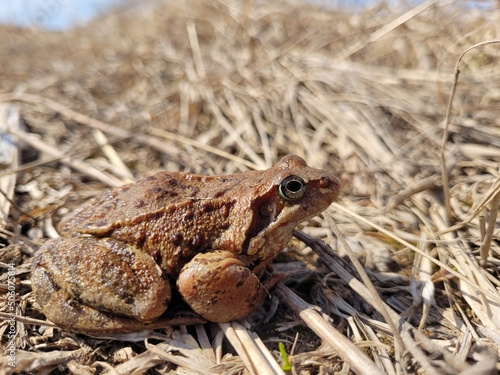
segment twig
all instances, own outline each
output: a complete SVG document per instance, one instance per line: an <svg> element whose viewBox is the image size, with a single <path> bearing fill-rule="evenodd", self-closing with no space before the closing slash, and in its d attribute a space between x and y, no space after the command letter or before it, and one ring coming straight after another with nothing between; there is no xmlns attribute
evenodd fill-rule
<svg viewBox="0 0 500 375"><path fill-rule="evenodd" d="M257 342L242 325L235 321L227 323L219 323L220 326L233 347L239 355L245 364L248 370L252 374L265 375L282 374L284 375L284 373L271 355L269 355L266 347Z"/></svg>
<svg viewBox="0 0 500 375"><path fill-rule="evenodd" d="M442 235L459 229L470 223L475 217L481 213L500 191L500 177L497 177L492 184L481 200L474 209L467 213L466 217L460 222L452 226L448 226L448 227L437 232L437 235Z"/></svg>
<svg viewBox="0 0 500 375"><path fill-rule="evenodd" d="M265 164L261 157L245 142L231 124L226 119L223 115L216 101L216 97L211 86L202 83L202 90L209 105L220 126L228 133L241 148L257 165L265 167ZM201 81L206 80L206 73L201 55L199 43L194 23L191 21L187 23L187 26L190 44L193 52L193 58L195 62L196 70Z"/></svg>
<svg viewBox="0 0 500 375"><path fill-rule="evenodd" d="M451 208L450 202L449 179L446 163L445 149L448 138L452 105L455 94L458 81L458 77L460 72L458 66L465 54L474 49L483 46L491 44L500 43L500 40L491 40L476 44L466 49L458 58L455 65L454 76L447 108L445 118L443 135L441 148L440 151L440 157L442 174L443 184L443 191L446 210L447 217L449 222L453 223L453 214Z"/></svg>
<svg viewBox="0 0 500 375"><path fill-rule="evenodd" d="M66 156L60 151L52 147L31 135L31 134L18 130L10 129L9 133L14 135L36 149L43 153L49 154L50 156L58 158L62 163L66 164L85 175L92 177L112 187L118 187L123 185L123 182L113 176L106 173L88 164L81 160L73 159Z"/></svg>
<svg viewBox="0 0 500 375"><path fill-rule="evenodd" d="M341 278L358 294L367 302L378 311L379 305L373 300L372 293L359 281L347 272L342 265L337 262L329 253L333 250L323 242L311 237L306 234L295 230L294 235L313 249L329 267L333 271ZM388 306L384 304L385 308L393 322L398 322L401 326L401 338L404 343L406 348L422 366L428 374L435 375L439 375L430 363L429 359L417 345L410 334L415 329L410 324L406 322L393 310Z"/></svg>
<svg viewBox="0 0 500 375"><path fill-rule="evenodd" d="M9 129L19 129L20 125L19 109L17 105L7 104L0 104L0 168L8 165L10 169L17 169L19 162L19 155L18 144L13 137L8 137ZM0 226L4 226L7 222L10 208L13 203L14 192L16 181L16 174L10 174L12 175L0 176Z"/></svg>
<svg viewBox="0 0 500 375"><path fill-rule="evenodd" d="M494 197L491 204L491 209L489 213L488 223L488 227L486 231L485 235L480 248L480 254L482 261L483 265L485 265L486 261L490 248L493 237L494 232L496 228L496 222L499 209L500 201L500 190Z"/></svg>
<svg viewBox="0 0 500 375"><path fill-rule="evenodd" d="M222 157L236 162L244 165L251 169L258 170L262 167L256 164L234 155L219 149L202 143L193 139L161 129L155 128L154 127L150 129L150 133L156 136L162 137L168 139L174 140L180 143L185 143L198 148L205 151Z"/></svg>
<svg viewBox="0 0 500 375"><path fill-rule="evenodd" d="M7 320L11 318L15 318L15 320L26 324L39 325L57 328L57 325L47 320L43 320L31 318L30 317L13 314L8 313L0 312L0 317L3 319Z"/></svg>
<svg viewBox="0 0 500 375"><path fill-rule="evenodd" d="M331 206L346 213L360 221L365 223L369 225L375 229L387 235L398 242L407 247L416 253L432 261L432 262L448 272L450 274L454 276L477 290L482 290L483 293L498 302L500 302L499 296L489 291L484 290L478 285L472 282L461 274L456 271L442 262L428 254L422 251L407 241L396 235L390 231L378 225L355 213L343 207L339 204L334 202Z"/></svg>
<svg viewBox="0 0 500 375"><path fill-rule="evenodd" d="M275 288L285 302L295 313L301 317L312 330L335 350L339 356L353 368L356 373L363 375L373 374L382 375L383 373L377 366L348 339L339 332L328 322L321 316L316 307L307 303L285 286L283 283L279 282Z"/></svg>
<svg viewBox="0 0 500 375"><path fill-rule="evenodd" d="M377 306L377 310L383 315L384 319L391 329L393 335L395 340L395 349L396 363L400 366L396 366L396 370L398 374L402 371L401 367L402 363L402 354L404 351L404 345L399 333L399 329L394 322L381 298L365 271L363 267L343 236L335 222L329 213L326 213L325 216L331 228L335 235L339 240L363 282L366 287L370 292L374 302Z"/></svg>
<svg viewBox="0 0 500 375"><path fill-rule="evenodd" d="M111 145L106 137L103 132L97 129L93 129L92 133L97 143L101 148L103 152L110 161L112 165L116 167L124 177L124 183L129 183L134 182L134 177L130 170L127 167L116 151Z"/></svg>
<svg viewBox="0 0 500 375"><path fill-rule="evenodd" d="M400 192L388 202L383 212L388 212L407 199L413 195L418 193L429 189L435 186L437 181L439 180L439 175L433 175L419 181L415 184L410 186L404 190Z"/></svg>
<svg viewBox="0 0 500 375"><path fill-rule="evenodd" d="M369 44L381 38L398 27L417 15L423 11L434 5L438 0L429 0L413 8L409 11L400 16L387 24L383 26L373 33L366 39L361 40L350 45L336 56L336 59L341 60L345 59L364 48Z"/></svg>
<svg viewBox="0 0 500 375"><path fill-rule="evenodd" d="M185 358L178 355L174 355L165 351L161 348L162 344L156 345L150 344L146 339L145 344L146 348L152 353L171 362L195 371L198 373L203 374L209 375L218 373L218 371L208 369L204 364L196 362L191 358Z"/></svg>
<svg viewBox="0 0 500 375"><path fill-rule="evenodd" d="M91 128L98 129L105 133L113 135L124 139L129 138L140 143L146 144L156 149L169 155L173 160L177 160L181 163L190 165L192 167L196 166L187 159L180 160L179 154L179 150L162 142L155 138L141 133L133 132L105 123L73 110L55 101L38 95L30 94L6 94L0 96L0 102L9 101L18 101L33 104L42 104L66 117Z"/></svg>

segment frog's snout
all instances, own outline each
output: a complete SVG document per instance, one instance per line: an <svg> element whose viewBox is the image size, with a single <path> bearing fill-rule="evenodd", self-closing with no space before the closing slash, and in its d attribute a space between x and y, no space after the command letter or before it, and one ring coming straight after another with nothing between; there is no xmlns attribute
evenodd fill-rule
<svg viewBox="0 0 500 375"><path fill-rule="evenodd" d="M340 187L340 182L334 175L330 174L324 174L318 181L317 187L324 195L327 200L331 203L336 200L339 194L341 186Z"/></svg>
<svg viewBox="0 0 500 375"><path fill-rule="evenodd" d="M333 176L324 176L320 178L318 185L320 189L337 190L339 189L340 185L340 184L337 178Z"/></svg>

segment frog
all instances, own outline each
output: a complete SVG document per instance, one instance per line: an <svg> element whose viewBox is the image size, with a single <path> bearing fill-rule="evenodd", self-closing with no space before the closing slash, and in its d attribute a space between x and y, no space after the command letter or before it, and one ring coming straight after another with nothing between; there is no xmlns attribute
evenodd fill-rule
<svg viewBox="0 0 500 375"><path fill-rule="evenodd" d="M312 168L299 156L287 155L270 169L214 176L162 171L133 183L101 193L63 217L58 226L60 236L44 242L33 258L31 282L35 298L45 317L64 330L93 335L137 331L154 325L173 304L185 303L205 320L216 322L227 322L246 317L260 305L268 294L265 276L273 258L286 247L298 225L326 210L339 195L340 184L333 172Z"/></svg>

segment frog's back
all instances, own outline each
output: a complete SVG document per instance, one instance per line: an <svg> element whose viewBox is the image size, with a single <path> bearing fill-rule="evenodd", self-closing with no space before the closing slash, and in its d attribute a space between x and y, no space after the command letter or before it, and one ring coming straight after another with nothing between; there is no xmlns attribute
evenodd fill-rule
<svg viewBox="0 0 500 375"><path fill-rule="evenodd" d="M141 220L150 220L152 216L176 210L188 210L197 200L204 200L220 196L220 189L216 189L219 193L209 186L214 183L206 183L207 179L214 179L214 177L192 175L176 172L161 172L120 188L110 190L92 199L63 218L59 226L59 230L62 235L71 235L75 233L88 233L93 229L106 228L132 222L136 223Z"/></svg>
<svg viewBox="0 0 500 375"><path fill-rule="evenodd" d="M175 274L182 265L197 253L213 248L231 247L240 248L246 229L245 220L241 220L241 213L250 218L248 207L250 200L245 198L249 193L250 185L262 186L260 172L250 172L258 182L251 185L248 173L222 176L209 176L193 175L175 172L161 172L121 188L111 190L91 200L63 219L58 228L63 236L80 235L90 235L98 237L109 237L133 245L150 254L169 273ZM237 235L232 229L235 215L239 218ZM241 241L233 236L242 236ZM230 241L227 233L231 232Z"/></svg>

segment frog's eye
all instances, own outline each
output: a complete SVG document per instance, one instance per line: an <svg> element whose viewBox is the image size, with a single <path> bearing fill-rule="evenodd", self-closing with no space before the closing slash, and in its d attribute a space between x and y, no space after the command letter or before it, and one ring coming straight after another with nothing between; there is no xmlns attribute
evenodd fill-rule
<svg viewBox="0 0 500 375"><path fill-rule="evenodd" d="M279 188L279 193L280 197L284 199L289 201L293 201L301 198L304 194L306 190L306 184L304 180L298 176L292 175L287 177L280 183Z"/></svg>

